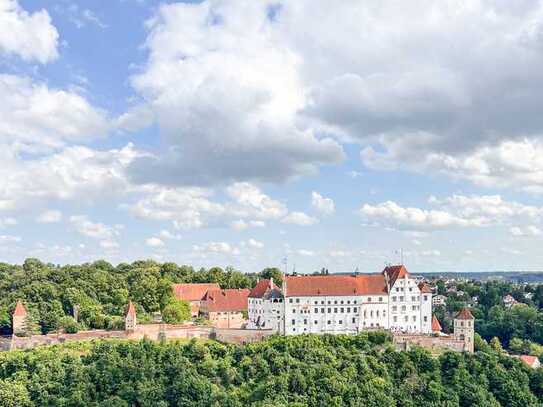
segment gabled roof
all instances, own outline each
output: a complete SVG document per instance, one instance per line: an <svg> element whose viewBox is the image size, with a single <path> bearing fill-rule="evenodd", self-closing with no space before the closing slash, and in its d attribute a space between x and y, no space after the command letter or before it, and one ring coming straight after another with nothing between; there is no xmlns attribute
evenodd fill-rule
<svg viewBox="0 0 543 407"><path fill-rule="evenodd" d="M236 311L246 311L248 308L248 298L250 291L249 289L220 289L216 290L211 290L206 293L203 299L203 304L202 308L208 311L213 312Z"/></svg>
<svg viewBox="0 0 543 407"><path fill-rule="evenodd" d="M455 319L466 320L473 320L474 318L472 314L469 309L465 308L463 308L455 317Z"/></svg>
<svg viewBox="0 0 543 407"><path fill-rule="evenodd" d="M262 298L266 292L266 291L270 289L277 288L273 281L274 280L264 279L259 281L258 281L254 288L250 291L249 297L254 298Z"/></svg>
<svg viewBox="0 0 543 407"><path fill-rule="evenodd" d="M382 273L383 275L387 275L389 282L390 287L394 286L394 284L398 278L403 278L410 275L405 266L401 265L396 265L394 266L388 266L384 269Z"/></svg>
<svg viewBox="0 0 543 407"><path fill-rule="evenodd" d="M130 300L128 304L126 316L136 316L136 311L134 305L131 300Z"/></svg>
<svg viewBox="0 0 543 407"><path fill-rule="evenodd" d="M432 332L441 332L442 330L442 329L441 325L439 321L435 315L433 315L432 320Z"/></svg>
<svg viewBox="0 0 543 407"><path fill-rule="evenodd" d="M379 273L374 275L359 275L355 276L335 275L295 276L285 276L287 290L286 297L301 296L344 296L376 294L386 294L386 289L384 277Z"/></svg>
<svg viewBox="0 0 543 407"><path fill-rule="evenodd" d="M423 293L432 293L432 290L428 284L424 282L420 282L418 286L422 294Z"/></svg>
<svg viewBox="0 0 543 407"><path fill-rule="evenodd" d="M27 314L27 312L23 304L19 299L16 304L16 306L13 313L13 316L26 316Z"/></svg>
<svg viewBox="0 0 543 407"><path fill-rule="evenodd" d="M173 284L172 288L174 295L177 300L193 301L197 301L201 300L209 290L215 290L220 289L219 285L215 283L202 283L194 284L188 283L186 284Z"/></svg>

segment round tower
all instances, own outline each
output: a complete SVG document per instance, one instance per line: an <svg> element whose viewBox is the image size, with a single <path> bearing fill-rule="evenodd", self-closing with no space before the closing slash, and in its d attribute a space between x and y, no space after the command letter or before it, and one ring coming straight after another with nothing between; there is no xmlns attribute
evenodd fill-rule
<svg viewBox="0 0 543 407"><path fill-rule="evenodd" d="M464 351L474 353L474 318L471 312L467 308L463 308L456 316L454 319L454 339L460 341L464 342Z"/></svg>

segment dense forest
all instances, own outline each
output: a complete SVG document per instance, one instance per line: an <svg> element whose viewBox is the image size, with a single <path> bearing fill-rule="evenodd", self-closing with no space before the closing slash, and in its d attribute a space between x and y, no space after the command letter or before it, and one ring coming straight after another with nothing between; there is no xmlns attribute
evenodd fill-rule
<svg viewBox="0 0 543 407"><path fill-rule="evenodd" d="M74 329L73 311L77 307L79 316L77 329L116 329L124 326L123 316L129 299L133 300L137 307L138 317L141 322L150 319L153 312L163 311L174 301L171 287L171 283L182 283L217 282L224 288L251 288L258 278L274 277L276 281L280 279L280 272L276 269L265 269L260 273L248 274L229 268L224 269L217 267L195 271L191 266L181 266L171 263L159 263L152 261L139 261L129 264L124 263L114 266L107 262L101 261L80 265L69 265L61 266L43 263L35 259L27 259L22 266L0 263L0 334L9 334L11 329L11 313L18 299L25 301L29 314L29 326L31 331L37 333L45 333L68 327Z"/></svg>
<svg viewBox="0 0 543 407"><path fill-rule="evenodd" d="M231 406L288 406L292 407L313 406L331 407L353 406L396 407L479 406L537 407L543 405L543 369L531 370L517 360L496 352L481 340L477 341L478 352L474 354L447 352L436 357L421 349L414 349L408 352L397 352L391 347L386 333L375 332L351 336L316 336L274 337L262 342L246 345L226 345L210 341L172 342L161 343L149 342L109 341L42 348L0 354L0 403L3 407L56 406L100 406L117 407L140 406Z"/></svg>

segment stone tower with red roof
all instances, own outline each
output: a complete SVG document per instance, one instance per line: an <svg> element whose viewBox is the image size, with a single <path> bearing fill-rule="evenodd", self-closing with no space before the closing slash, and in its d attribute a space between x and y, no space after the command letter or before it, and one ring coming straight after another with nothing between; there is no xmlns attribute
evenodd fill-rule
<svg viewBox="0 0 543 407"><path fill-rule="evenodd" d="M467 308L463 308L454 318L454 331L453 335L455 340L464 341L464 351L474 353L474 318L471 312Z"/></svg>
<svg viewBox="0 0 543 407"><path fill-rule="evenodd" d="M18 300L12 316L12 331L14 335L25 335L27 330L27 312L22 302Z"/></svg>
<svg viewBox="0 0 543 407"><path fill-rule="evenodd" d="M135 329L137 325L137 321L136 312L134 305L131 300L129 302L127 312L125 318L125 330L129 332L133 332Z"/></svg>

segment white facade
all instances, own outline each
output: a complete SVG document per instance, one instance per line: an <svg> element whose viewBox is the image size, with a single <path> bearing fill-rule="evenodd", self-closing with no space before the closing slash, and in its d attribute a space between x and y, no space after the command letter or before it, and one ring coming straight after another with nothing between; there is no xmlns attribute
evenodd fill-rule
<svg viewBox="0 0 543 407"><path fill-rule="evenodd" d="M429 289L405 272L405 274L391 282L383 276L381 286L375 287L375 293L365 288L363 280L366 276L346 277L342 278L360 279L361 291L353 292L352 287L346 287L342 295L327 295L327 288L329 276L287 277L291 279L296 278L302 287L305 285L304 278L309 282L323 287L314 289L315 293L309 295L307 289L297 292L284 286L280 289L276 287L267 289L264 293L256 289L253 297L249 296L248 309L249 322L248 329L273 329L283 334L290 335L309 333L324 334L356 333L368 329L386 329L417 333L431 333L432 313L432 294ZM337 280L335 290L338 291ZM346 293L351 289L351 294Z"/></svg>

